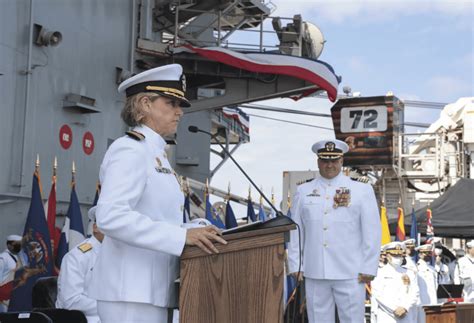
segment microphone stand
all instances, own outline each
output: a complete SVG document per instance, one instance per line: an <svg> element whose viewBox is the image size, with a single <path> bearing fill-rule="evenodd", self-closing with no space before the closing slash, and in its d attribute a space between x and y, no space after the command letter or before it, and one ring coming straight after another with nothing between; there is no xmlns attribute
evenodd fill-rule
<svg viewBox="0 0 474 323"><path fill-rule="evenodd" d="M233 157L228 150L218 141L220 140L216 140L216 142L222 149L225 153L233 162L245 176L248 180L253 186L261 195L276 213L276 217L283 216L285 215L280 211L276 209L276 208L260 189L258 187ZM217 134L213 134L209 132L202 130L195 126L190 126L189 128L188 126L188 131L194 133L199 132L207 134L212 138L210 139L216 139Z"/></svg>

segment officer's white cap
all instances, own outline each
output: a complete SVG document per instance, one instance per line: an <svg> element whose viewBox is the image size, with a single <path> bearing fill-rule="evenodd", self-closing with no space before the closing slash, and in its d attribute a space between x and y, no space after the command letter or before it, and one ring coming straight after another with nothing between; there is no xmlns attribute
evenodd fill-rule
<svg viewBox="0 0 474 323"><path fill-rule="evenodd" d="M7 237L7 241L22 241L22 236L18 235L10 235Z"/></svg>
<svg viewBox="0 0 474 323"><path fill-rule="evenodd" d="M150 92L157 93L164 96L179 100L182 107L188 107L191 105L185 96L186 88L186 82L181 65L177 64L171 64L147 70L127 79L120 84L118 88L119 93L125 92L127 97L144 92Z"/></svg>
<svg viewBox="0 0 474 323"><path fill-rule="evenodd" d="M420 246L419 246L415 248L416 251L421 252L432 252L434 250L434 246L431 244L425 244Z"/></svg>
<svg viewBox="0 0 474 323"><path fill-rule="evenodd" d="M405 253L406 248L403 242L395 241L384 245L384 250L387 254L398 255L404 255Z"/></svg>
<svg viewBox="0 0 474 323"><path fill-rule="evenodd" d="M414 240L416 239L410 238L412 239L407 239L404 241L403 242L405 246L414 246L416 241Z"/></svg>
<svg viewBox="0 0 474 323"><path fill-rule="evenodd" d="M469 248L473 248L474 246L474 240L472 240L468 242L467 241L466 246Z"/></svg>
<svg viewBox="0 0 474 323"><path fill-rule="evenodd" d="M97 206L93 206L95 207L90 208L88 212L88 217L91 222L95 222L96 220L96 212Z"/></svg>
<svg viewBox="0 0 474 323"><path fill-rule="evenodd" d="M344 142L340 140L334 139L328 139L326 140L322 140L315 143L312 147L312 151L317 154L320 159L331 160L339 159L345 153L349 151L349 146Z"/></svg>

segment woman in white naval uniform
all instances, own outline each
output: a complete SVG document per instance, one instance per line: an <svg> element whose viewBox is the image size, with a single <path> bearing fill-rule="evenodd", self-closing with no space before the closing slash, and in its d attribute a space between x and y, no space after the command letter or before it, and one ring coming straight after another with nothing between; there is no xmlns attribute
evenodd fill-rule
<svg viewBox="0 0 474 323"><path fill-rule="evenodd" d="M187 230L181 227L184 198L178 179L171 167L164 150L166 143L163 137L174 134L183 113L181 107L191 106L185 97L185 83L180 64L171 64L146 71L127 79L119 85L118 92L126 92L127 99L121 118L134 129L125 136L118 139L109 147L100 169L101 194L98 201L96 214L98 227L105 235L101 251L93 271L92 280L88 290L89 295L98 300L98 313L102 323L131 322L152 322L159 323L167 321L167 309L173 298L173 284L178 275L178 263L185 244L195 245L209 253L218 253L211 240L225 244L218 229L212 226Z"/></svg>
<svg viewBox="0 0 474 323"><path fill-rule="evenodd" d="M301 227L301 254L302 270L305 278L308 318L310 323L335 323L335 308L336 304L341 323L358 323L364 321L365 284L373 279L377 272L381 241L380 218L374 192L370 185L354 181L341 173L344 153L348 151L347 143L335 139L319 141L311 148L318 156L319 177L298 187L293 202L291 211L292 219ZM289 263L290 273L298 273L300 256L298 234L295 230L290 232L289 255Z"/></svg>

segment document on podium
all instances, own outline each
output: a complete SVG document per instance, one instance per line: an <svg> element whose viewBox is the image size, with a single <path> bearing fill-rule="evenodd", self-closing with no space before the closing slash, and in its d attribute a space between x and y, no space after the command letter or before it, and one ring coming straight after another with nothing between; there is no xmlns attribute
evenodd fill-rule
<svg viewBox="0 0 474 323"><path fill-rule="evenodd" d="M245 232L254 230L259 228L263 222L260 220L257 221L229 229L223 230L222 233L224 235L234 233Z"/></svg>

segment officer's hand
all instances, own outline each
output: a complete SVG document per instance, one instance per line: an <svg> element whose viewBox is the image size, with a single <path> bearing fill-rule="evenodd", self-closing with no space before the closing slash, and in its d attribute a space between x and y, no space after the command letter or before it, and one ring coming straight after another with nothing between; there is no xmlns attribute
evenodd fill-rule
<svg viewBox="0 0 474 323"><path fill-rule="evenodd" d="M215 253L219 253L218 249L214 245L212 241L215 241L225 245L227 242L219 236L223 233L216 227L211 225L205 227L188 229L186 235L186 245L194 245L198 247L204 251L209 254Z"/></svg>
<svg viewBox="0 0 474 323"><path fill-rule="evenodd" d="M372 281L375 277L372 275L365 274L359 273L358 276L358 282L361 283L368 283Z"/></svg>
<svg viewBox="0 0 474 323"><path fill-rule="evenodd" d="M407 313L407 310L405 308L401 307L397 307L394 312L395 316L399 318L400 318L404 317Z"/></svg>

